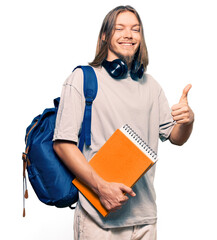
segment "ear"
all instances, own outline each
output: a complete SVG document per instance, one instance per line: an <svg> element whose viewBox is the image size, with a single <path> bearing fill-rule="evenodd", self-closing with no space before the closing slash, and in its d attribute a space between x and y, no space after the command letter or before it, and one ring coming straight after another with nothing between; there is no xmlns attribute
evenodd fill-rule
<svg viewBox="0 0 217 240"><path fill-rule="evenodd" d="M105 41L105 33L103 33L101 39L103 41Z"/></svg>

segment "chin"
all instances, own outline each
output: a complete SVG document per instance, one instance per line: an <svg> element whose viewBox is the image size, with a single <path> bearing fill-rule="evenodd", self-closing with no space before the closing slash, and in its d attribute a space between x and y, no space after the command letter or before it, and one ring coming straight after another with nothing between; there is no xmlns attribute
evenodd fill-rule
<svg viewBox="0 0 217 240"><path fill-rule="evenodd" d="M122 49L114 48L110 47L109 50L109 52L111 52L113 56L112 58L114 59L117 58L121 59L128 63L132 62L133 58L134 60L134 56L136 52L136 50L135 49L129 50L131 51Z"/></svg>
<svg viewBox="0 0 217 240"><path fill-rule="evenodd" d="M118 57L119 58L123 60L127 63L131 63L133 61L134 57L135 54L119 54Z"/></svg>

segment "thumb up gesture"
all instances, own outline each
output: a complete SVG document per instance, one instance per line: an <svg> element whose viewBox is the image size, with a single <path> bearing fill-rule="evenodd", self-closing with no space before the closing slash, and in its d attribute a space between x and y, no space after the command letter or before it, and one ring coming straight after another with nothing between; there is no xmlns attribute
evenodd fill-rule
<svg viewBox="0 0 217 240"><path fill-rule="evenodd" d="M188 84L184 89L181 97L178 104L173 105L172 108L172 113L173 118L177 123L178 124L182 124L187 125L191 124L194 120L194 114L190 107L189 108L188 102L188 98L187 100L188 93L192 86L191 84Z"/></svg>

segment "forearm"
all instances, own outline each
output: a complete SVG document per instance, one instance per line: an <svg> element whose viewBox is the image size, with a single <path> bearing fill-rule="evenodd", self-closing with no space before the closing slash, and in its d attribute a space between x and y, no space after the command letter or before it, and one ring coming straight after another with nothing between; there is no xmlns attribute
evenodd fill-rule
<svg viewBox="0 0 217 240"><path fill-rule="evenodd" d="M96 193L98 193L99 186L104 184L102 183L106 182L98 175L87 161L76 145L70 142L56 141L53 146L55 151L70 171L81 181L88 186Z"/></svg>
<svg viewBox="0 0 217 240"><path fill-rule="evenodd" d="M187 125L183 124L176 124L173 129L170 135L170 142L176 145L182 146L180 145L182 145L187 141L191 134L193 127L193 122Z"/></svg>

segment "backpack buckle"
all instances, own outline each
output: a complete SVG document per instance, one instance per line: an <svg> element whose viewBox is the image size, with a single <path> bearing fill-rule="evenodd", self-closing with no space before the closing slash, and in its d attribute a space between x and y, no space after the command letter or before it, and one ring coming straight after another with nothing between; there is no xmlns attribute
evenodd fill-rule
<svg viewBox="0 0 217 240"><path fill-rule="evenodd" d="M85 102L87 106L91 106L93 102L93 99L91 98L86 98L86 101Z"/></svg>
<svg viewBox="0 0 217 240"><path fill-rule="evenodd" d="M22 155L22 160L25 162L27 162L27 154L23 152Z"/></svg>

